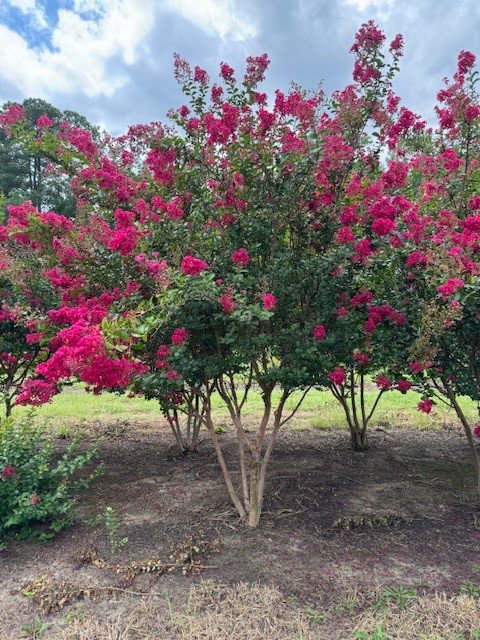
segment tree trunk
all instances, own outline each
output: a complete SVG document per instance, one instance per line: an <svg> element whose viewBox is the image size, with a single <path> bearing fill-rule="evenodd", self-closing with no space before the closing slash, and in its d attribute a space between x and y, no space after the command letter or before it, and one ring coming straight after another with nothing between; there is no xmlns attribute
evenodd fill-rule
<svg viewBox="0 0 480 640"><path fill-rule="evenodd" d="M12 398L7 396L4 399L5 409L5 413L6 417L7 417L11 416L12 408Z"/></svg>
<svg viewBox="0 0 480 640"><path fill-rule="evenodd" d="M261 462L258 460L252 460L252 463L250 471L250 495L248 516L247 523L248 526L254 528L258 526L262 508L262 498L260 495L260 480Z"/></svg>
<svg viewBox="0 0 480 640"><path fill-rule="evenodd" d="M456 395L452 387L448 381L444 381L444 385L447 392L447 396L455 410L456 413L463 427L471 454L476 474L477 486L478 493L480 493L480 460L477 452L471 427L461 407L458 402Z"/></svg>
<svg viewBox="0 0 480 640"><path fill-rule="evenodd" d="M356 429L351 429L351 438L352 448L356 451L364 451L368 448L367 433L365 429L360 430Z"/></svg>

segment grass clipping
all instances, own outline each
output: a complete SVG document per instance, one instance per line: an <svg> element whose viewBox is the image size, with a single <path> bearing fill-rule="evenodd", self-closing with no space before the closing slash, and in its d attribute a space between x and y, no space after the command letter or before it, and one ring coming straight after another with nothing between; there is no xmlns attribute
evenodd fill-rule
<svg viewBox="0 0 480 640"><path fill-rule="evenodd" d="M206 579L191 588L186 602L181 607L157 603L150 599L141 602L117 618L102 621L93 617L73 620L66 628L45 634L41 637L50 640L226 640L297 640L318 640L318 634L301 609L292 603L286 602L283 595L274 588L244 582L231 586Z"/></svg>
<svg viewBox="0 0 480 640"><path fill-rule="evenodd" d="M480 630L480 598L467 595L461 595L450 598L443 594L421 596L409 601L403 609L391 602L379 611L370 610L362 614L357 621L356 629L372 634L379 625L387 637L392 640L418 640L420 633L423 640L452 640L461 637L470 638L473 631Z"/></svg>
<svg viewBox="0 0 480 640"><path fill-rule="evenodd" d="M207 638L214 640L229 638L229 640L291 640L298 637L308 640L318 639L318 634L314 633L312 626L301 611L286 603L281 593L273 588L243 582L236 585L230 586L212 581L205 581L191 589L185 612L179 615L172 614L172 622L178 637L184 640L203 640Z"/></svg>

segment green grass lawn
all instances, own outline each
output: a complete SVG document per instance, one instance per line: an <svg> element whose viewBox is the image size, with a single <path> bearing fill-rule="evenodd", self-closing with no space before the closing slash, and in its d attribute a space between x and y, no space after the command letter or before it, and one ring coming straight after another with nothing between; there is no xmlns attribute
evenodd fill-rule
<svg viewBox="0 0 480 640"><path fill-rule="evenodd" d="M37 419L48 422L55 430L93 422L111 422L123 420L148 423L165 423L155 399L149 401L139 397L130 398L126 395L106 393L95 395L85 392L81 384L68 387L51 402L36 409ZM435 406L430 414L421 413L416 408L421 396L412 390L404 395L396 391L384 393L370 424L371 427L410 427L420 429L439 428L459 423L454 411L441 403ZM346 423L342 408L329 391L311 390L290 423L292 428L314 428L321 429L346 428ZM247 422L252 422L261 415L263 407L260 393L252 389L243 412ZM228 411L219 396L215 395L213 399L215 410L215 419L219 426L228 427L229 421ZM478 417L475 403L464 397L461 404L472 423L477 421ZM298 391L287 402L285 415L293 410L301 395ZM367 407L371 405L376 396L376 391L367 391L366 396ZM13 415L20 416L25 415L29 409L25 407L16 407ZM278 400L280 392L274 392L274 400Z"/></svg>

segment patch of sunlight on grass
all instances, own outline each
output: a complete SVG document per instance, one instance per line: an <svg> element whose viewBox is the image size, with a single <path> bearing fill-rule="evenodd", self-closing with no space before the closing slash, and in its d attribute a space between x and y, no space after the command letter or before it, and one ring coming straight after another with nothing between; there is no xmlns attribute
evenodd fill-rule
<svg viewBox="0 0 480 640"><path fill-rule="evenodd" d="M111 422L112 418L149 422L162 420L158 401L109 393L95 395L86 392L81 384L75 384L66 388L49 403L36 409L35 414L38 420L46 421L54 427L93 422ZM411 391L404 395L394 390L384 394L370 423L370 427L410 427L422 430L444 428L459 423L454 411L442 403L436 404L430 414L421 413L416 408L421 397L418 393ZM299 409L287 424L291 429L346 429L346 420L342 408L329 391L313 389L308 393ZM244 410L245 422L254 422L262 416L263 404L259 389L251 389ZM221 398L215 392L212 399L215 422L227 427L230 423L228 410ZM475 403L467 398L461 398L461 405L467 416L473 423L477 421L478 417ZM288 416L296 407L302 393L296 391L287 401L284 415ZM365 395L367 408L371 407L376 397L376 391L367 391ZM30 409L26 407L15 407L14 415L20 417L26 415ZM276 390L273 395L274 408L280 397L280 391Z"/></svg>
<svg viewBox="0 0 480 640"><path fill-rule="evenodd" d="M74 385L64 389L59 395L55 396L51 402L36 408L35 415L37 419L46 421L55 426L61 423L77 423L95 421L111 420L113 416L118 417L141 419L142 418L156 419L160 414L158 402L154 400L148 400L138 397L130 398L126 395L107 393L96 395L86 392L82 385ZM31 410L27 407L15 407L14 416L24 416Z"/></svg>

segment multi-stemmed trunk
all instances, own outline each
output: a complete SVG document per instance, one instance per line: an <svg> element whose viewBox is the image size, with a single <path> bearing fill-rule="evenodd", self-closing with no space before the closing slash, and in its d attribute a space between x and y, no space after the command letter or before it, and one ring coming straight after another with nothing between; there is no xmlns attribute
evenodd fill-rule
<svg viewBox="0 0 480 640"><path fill-rule="evenodd" d="M229 495L241 519L250 527L258 526L262 511L268 466L280 427L295 414L308 390L304 392L294 408L286 418L283 417L285 405L293 390L284 388L275 407L272 399L275 383L261 383L257 381L260 387L263 404L262 416L255 435L251 435L246 429L243 422L242 411L252 384L254 369L253 367L243 385L238 385L232 375L218 377L215 384L216 389L227 407L236 431L241 491L236 488L222 450L215 428L211 404L211 392L205 396L205 411L203 420L210 434L226 484Z"/></svg>
<svg viewBox="0 0 480 640"><path fill-rule="evenodd" d="M205 394L200 388L192 387L184 392L184 396L185 404L182 410L175 407L166 409L165 413L175 439L181 453L185 455L196 450L199 437L200 429L205 420L205 406L204 402Z"/></svg>
<svg viewBox="0 0 480 640"><path fill-rule="evenodd" d="M365 396L365 377L363 373L359 373L357 382L354 370L351 369L345 382L340 384L330 383L330 390L342 407L350 431L352 448L356 451L365 451L368 447L367 428L372 417L385 390L386 389L380 389L369 411L367 408Z"/></svg>

